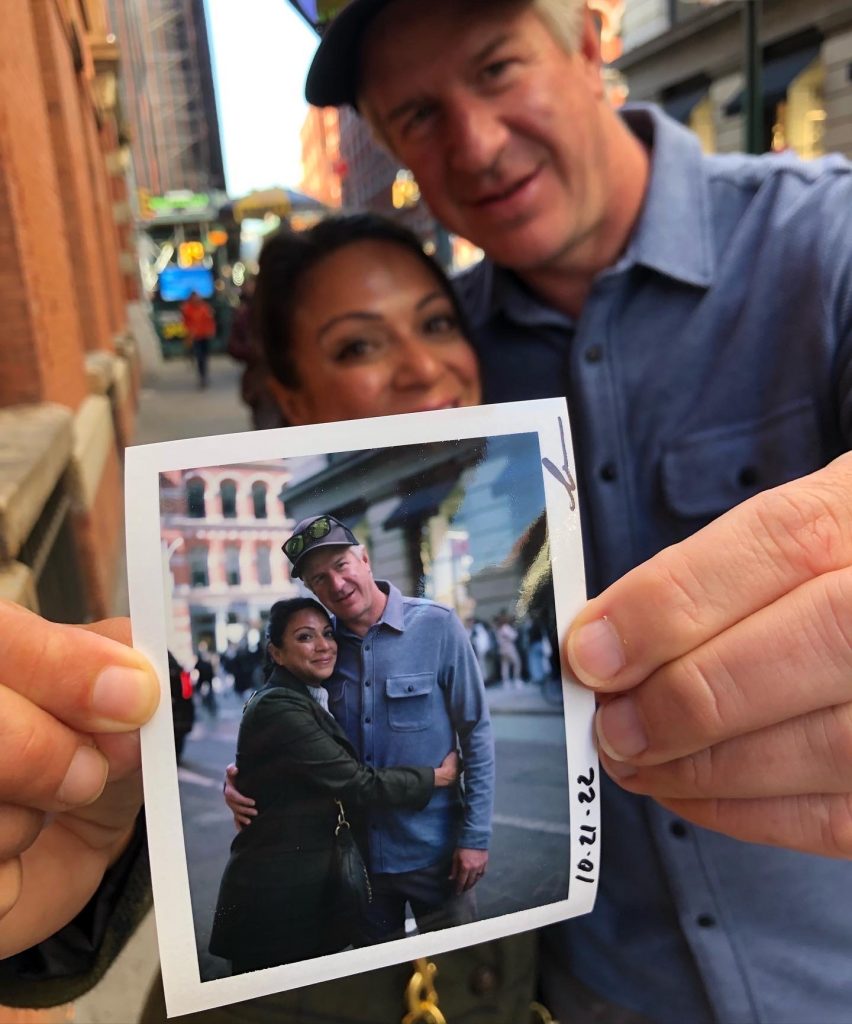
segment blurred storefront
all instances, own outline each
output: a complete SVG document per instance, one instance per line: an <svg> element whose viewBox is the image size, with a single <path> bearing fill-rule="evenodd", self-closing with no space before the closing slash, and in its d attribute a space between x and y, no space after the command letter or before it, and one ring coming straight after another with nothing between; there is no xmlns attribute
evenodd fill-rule
<svg viewBox="0 0 852 1024"><path fill-rule="evenodd" d="M650 100L660 103L669 113L696 132L706 152L727 152L743 149L745 95L743 26L741 1L710 4L672 0L627 0L622 24L623 54L616 64L628 84L630 101ZM793 151L807 159L829 152L840 152L852 157L852 9L847 0L825 0L807 5L795 0L765 0L760 10L758 43L761 57L762 123L759 127L763 151Z"/></svg>

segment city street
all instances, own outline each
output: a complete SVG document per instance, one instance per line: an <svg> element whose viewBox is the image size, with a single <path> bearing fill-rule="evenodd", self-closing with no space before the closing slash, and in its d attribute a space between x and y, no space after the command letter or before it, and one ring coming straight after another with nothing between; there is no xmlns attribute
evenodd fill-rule
<svg viewBox="0 0 852 1024"><path fill-rule="evenodd" d="M497 780L493 839L488 873L477 888L479 914L483 919L550 903L567 896L569 831L563 719L560 710L546 709L537 693L519 696L524 712L501 711L493 716L496 745ZM178 770L191 893L202 977L206 980L227 975L227 963L206 952L217 892L233 832L233 823L221 795L224 766L233 759L242 701L231 692L220 696L216 718L201 710L186 746L182 765ZM495 687L488 690L493 702L503 708L512 696Z"/></svg>

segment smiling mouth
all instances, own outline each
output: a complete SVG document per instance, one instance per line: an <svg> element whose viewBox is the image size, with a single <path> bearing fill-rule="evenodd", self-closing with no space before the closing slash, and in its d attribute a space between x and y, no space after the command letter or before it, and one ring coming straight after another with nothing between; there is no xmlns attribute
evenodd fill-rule
<svg viewBox="0 0 852 1024"><path fill-rule="evenodd" d="M514 182L507 188L501 191L489 193L472 201L470 205L482 209L494 209L518 196L539 174L541 167L536 167L532 172Z"/></svg>

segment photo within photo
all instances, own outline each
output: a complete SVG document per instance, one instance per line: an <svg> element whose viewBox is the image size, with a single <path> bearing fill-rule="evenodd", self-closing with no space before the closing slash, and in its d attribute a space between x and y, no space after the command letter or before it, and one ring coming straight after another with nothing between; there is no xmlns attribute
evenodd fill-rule
<svg viewBox="0 0 852 1024"><path fill-rule="evenodd" d="M239 437L246 458L209 463L212 439L178 443L194 460L149 451L150 483L155 483L162 628L147 641L162 644L171 690L171 715L160 731L170 745L167 760L160 741L145 736L146 789L153 788L152 756L175 801L148 799L157 910L163 899L156 866L162 856L171 862L168 924L158 912L158 929L195 946L196 973L163 963L169 1011L181 1013L477 942L590 910L596 879L597 817L587 695L563 679L558 650L566 600L580 606L583 588L575 487L565 440L566 417L536 415L534 407L560 403L525 403L530 428L473 433L498 421L483 410L407 416L397 444L298 454L291 435L309 437L316 427ZM388 439L388 420L356 423L364 439ZM294 454L263 458L275 433ZM174 868L177 850L187 886L181 893ZM575 548L554 573L554 550ZM188 913L181 928L175 898Z"/></svg>

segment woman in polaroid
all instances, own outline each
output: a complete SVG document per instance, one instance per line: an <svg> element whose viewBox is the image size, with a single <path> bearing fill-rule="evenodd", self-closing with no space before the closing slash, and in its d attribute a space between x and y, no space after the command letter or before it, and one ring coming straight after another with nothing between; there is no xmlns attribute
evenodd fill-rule
<svg viewBox="0 0 852 1024"><path fill-rule="evenodd" d="M338 827L345 814L347 822L358 807L374 804L422 809L429 802L434 788L454 785L458 776L458 755L452 750L439 767L374 768L360 764L346 735L327 710L327 694L322 685L334 671L337 649L330 618L321 605L311 598L295 598L273 604L267 629L267 650L274 668L267 682L246 704L237 740L237 763L244 792L254 798L260 813L252 827L238 832L222 879L210 943L210 952L231 960L234 975L339 951L357 940L357 922L340 916L340 880L335 877L334 858Z"/></svg>

